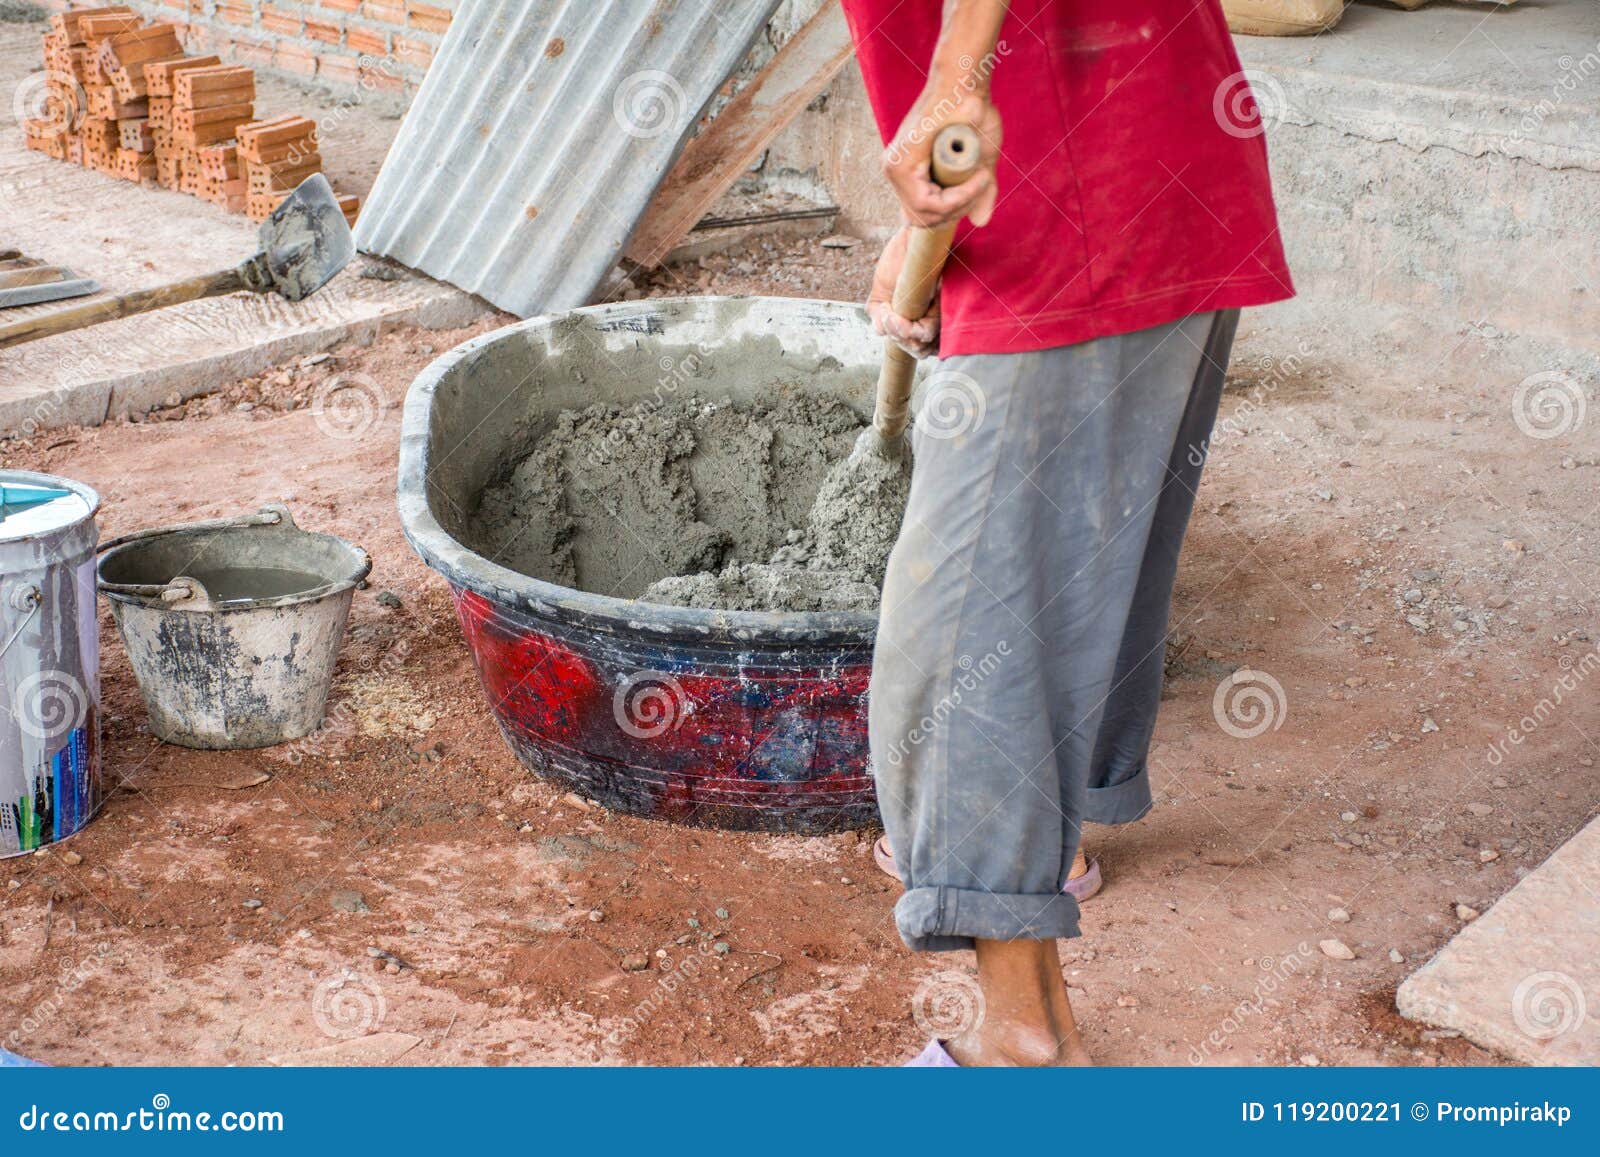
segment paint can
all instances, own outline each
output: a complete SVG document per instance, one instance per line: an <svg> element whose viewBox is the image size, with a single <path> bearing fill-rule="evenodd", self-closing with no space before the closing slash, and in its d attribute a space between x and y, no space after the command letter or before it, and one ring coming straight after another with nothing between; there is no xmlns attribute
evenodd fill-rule
<svg viewBox="0 0 1600 1157"><path fill-rule="evenodd" d="M85 484L27 471L0 470L0 633L0 857L25 854L74 834L87 824L101 803L98 646L95 567L99 496Z"/></svg>

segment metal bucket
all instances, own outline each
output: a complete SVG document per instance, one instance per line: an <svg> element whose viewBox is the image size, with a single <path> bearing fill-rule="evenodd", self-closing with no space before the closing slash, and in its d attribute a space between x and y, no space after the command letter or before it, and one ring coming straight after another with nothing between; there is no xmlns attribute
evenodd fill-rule
<svg viewBox="0 0 1600 1157"><path fill-rule="evenodd" d="M21 471L0 471L0 485L66 491L67 496L15 508L0 504L0 722L0 857L24 854L78 832L100 805L98 638L94 588L97 494L87 486L53 476Z"/></svg>
<svg viewBox="0 0 1600 1157"><path fill-rule="evenodd" d="M151 732L166 742L205 750L268 747L309 734L320 725L355 587L371 570L367 552L339 538L300 530L283 505L268 505L259 514L142 532L106 543L99 567L100 590L107 595L148 710ZM228 587L235 577L291 572L307 577L307 585L290 593L236 596Z"/></svg>

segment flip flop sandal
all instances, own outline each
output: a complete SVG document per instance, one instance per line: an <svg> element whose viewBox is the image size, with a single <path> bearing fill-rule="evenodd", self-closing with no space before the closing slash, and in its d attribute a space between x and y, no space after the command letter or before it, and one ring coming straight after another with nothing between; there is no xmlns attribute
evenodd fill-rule
<svg viewBox="0 0 1600 1157"><path fill-rule="evenodd" d="M1069 879L1063 888L1063 892L1073 895L1081 904L1099 893L1103 886L1103 875L1097 858L1091 856L1088 860L1088 868L1085 874L1073 879ZM887 836L882 836L875 843L873 853L876 864L884 873L896 879L901 880Z"/></svg>

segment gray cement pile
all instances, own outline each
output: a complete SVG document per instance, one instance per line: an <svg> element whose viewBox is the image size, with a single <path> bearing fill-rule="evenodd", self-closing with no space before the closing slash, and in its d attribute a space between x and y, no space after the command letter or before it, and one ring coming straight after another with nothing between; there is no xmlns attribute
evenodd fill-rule
<svg viewBox="0 0 1600 1157"><path fill-rule="evenodd" d="M745 409L692 398L566 411L504 479L487 489L467 530L470 546L493 560L536 578L599 593L677 606L770 611L876 610L883 573L903 516L909 484L909 464L875 459L832 471L849 453L865 423L843 402L824 396L787 394Z"/></svg>

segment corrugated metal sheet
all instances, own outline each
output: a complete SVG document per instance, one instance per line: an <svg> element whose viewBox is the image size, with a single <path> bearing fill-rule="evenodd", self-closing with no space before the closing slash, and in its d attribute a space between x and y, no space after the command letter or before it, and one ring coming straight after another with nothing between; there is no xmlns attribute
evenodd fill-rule
<svg viewBox="0 0 1600 1157"><path fill-rule="evenodd" d="M468 0L461 4L357 222L356 241L363 251L388 257L469 290L522 317L586 304L619 257L637 220L708 101L741 60L776 8L776 0Z"/></svg>

